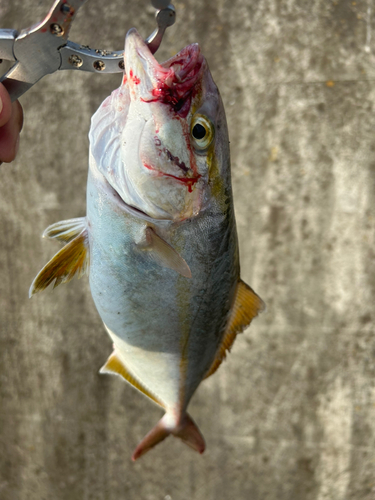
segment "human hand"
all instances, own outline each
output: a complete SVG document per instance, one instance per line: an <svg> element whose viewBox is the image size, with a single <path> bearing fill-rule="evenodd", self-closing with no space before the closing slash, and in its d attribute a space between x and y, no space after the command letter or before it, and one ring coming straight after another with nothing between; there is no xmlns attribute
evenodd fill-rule
<svg viewBox="0 0 375 500"><path fill-rule="evenodd" d="M9 95L5 87L0 82L0 163L5 162L9 163L15 159L18 150L19 142L19 136L23 123L23 110L18 100L12 103Z"/></svg>

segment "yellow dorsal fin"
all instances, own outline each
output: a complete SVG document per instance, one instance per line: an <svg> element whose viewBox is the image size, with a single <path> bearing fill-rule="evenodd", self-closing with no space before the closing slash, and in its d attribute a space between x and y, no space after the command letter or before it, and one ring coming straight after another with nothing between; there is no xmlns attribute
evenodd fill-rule
<svg viewBox="0 0 375 500"><path fill-rule="evenodd" d="M109 373L119 375L122 377L134 387L141 392L147 396L156 403L162 407L165 407L160 401L131 374L130 373L119 358L115 351L109 356L109 357L104 365L100 370L100 373Z"/></svg>
<svg viewBox="0 0 375 500"><path fill-rule="evenodd" d="M207 378L217 370L226 356L226 351L230 351L237 334L242 332L246 327L250 325L251 321L255 317L265 309L265 305L261 298L245 283L241 279L237 285L234 302L229 316L228 323L226 328L220 345L215 358L205 378Z"/></svg>
<svg viewBox="0 0 375 500"><path fill-rule="evenodd" d="M86 228L82 232L66 245L45 265L32 282L29 292L30 297L36 293L45 289L55 280L54 288L60 284L68 282L77 274L79 278L88 270L89 258L89 248L87 230Z"/></svg>

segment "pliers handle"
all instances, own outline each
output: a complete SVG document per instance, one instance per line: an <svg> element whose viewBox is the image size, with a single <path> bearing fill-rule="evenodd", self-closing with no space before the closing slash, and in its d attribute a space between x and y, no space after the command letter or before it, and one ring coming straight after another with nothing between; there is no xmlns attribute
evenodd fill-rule
<svg viewBox="0 0 375 500"><path fill-rule="evenodd" d="M44 76L59 70L77 70L102 73L114 73L124 71L123 51L109 51L94 49L71 42L67 39L73 21L80 7L84 4L87 0L55 0L54 4L43 21L29 28L23 30L19 33L15 30L4 29L0 31L0 59L14 61L14 65L10 69L0 80L5 86L10 94L12 101L17 99L28 90ZM153 0L152 4L157 8L161 9L156 12L157 28L151 36L146 39L152 53L156 52L161 43L165 29L175 23L175 9L164 0Z"/></svg>

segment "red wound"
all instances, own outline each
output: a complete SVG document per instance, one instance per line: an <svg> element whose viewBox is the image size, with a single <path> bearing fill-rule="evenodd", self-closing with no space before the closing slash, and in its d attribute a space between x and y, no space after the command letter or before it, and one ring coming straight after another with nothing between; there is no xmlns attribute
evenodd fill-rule
<svg viewBox="0 0 375 500"><path fill-rule="evenodd" d="M198 173L197 177L190 178L184 177L178 177L171 174L165 173L155 169L155 168L148 164L144 163L143 162L143 166L149 170L150 170L156 173L158 177L163 176L172 178L186 185L188 189L188 192L191 193L194 185L199 179L201 177Z"/></svg>
<svg viewBox="0 0 375 500"><path fill-rule="evenodd" d="M193 44L185 48L174 57L164 63L155 70L156 84L152 90L150 98L140 99L144 102L159 102L169 105L180 117L185 118L188 114L190 109L192 97L197 90L197 84L202 75L204 59L197 44Z"/></svg>
<svg viewBox="0 0 375 500"><path fill-rule="evenodd" d="M141 81L138 77L134 75L132 70L130 70L129 74L130 78L133 82L134 84L138 85Z"/></svg>

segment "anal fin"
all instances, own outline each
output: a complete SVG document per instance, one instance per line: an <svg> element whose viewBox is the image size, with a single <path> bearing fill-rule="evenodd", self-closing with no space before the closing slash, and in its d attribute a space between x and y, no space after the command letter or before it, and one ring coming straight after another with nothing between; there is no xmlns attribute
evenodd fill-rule
<svg viewBox="0 0 375 500"><path fill-rule="evenodd" d="M100 370L101 374L107 373L119 375L122 377L134 387L162 407L165 407L159 400L130 373L119 358L115 351L109 356L106 362Z"/></svg>
<svg viewBox="0 0 375 500"><path fill-rule="evenodd" d="M207 378L214 373L215 373L226 356L226 352L230 350L238 333L241 333L246 327L250 325L251 321L255 317L265 309L265 305L261 298L245 283L241 279L237 285L234 302L230 314L225 332L215 358L205 378Z"/></svg>
<svg viewBox="0 0 375 500"><path fill-rule="evenodd" d="M59 251L42 269L35 278L32 283L29 292L30 297L36 293L45 289L54 281L54 288L60 284L68 282L77 274L79 278L88 270L89 262L89 252L88 233L86 227Z"/></svg>

